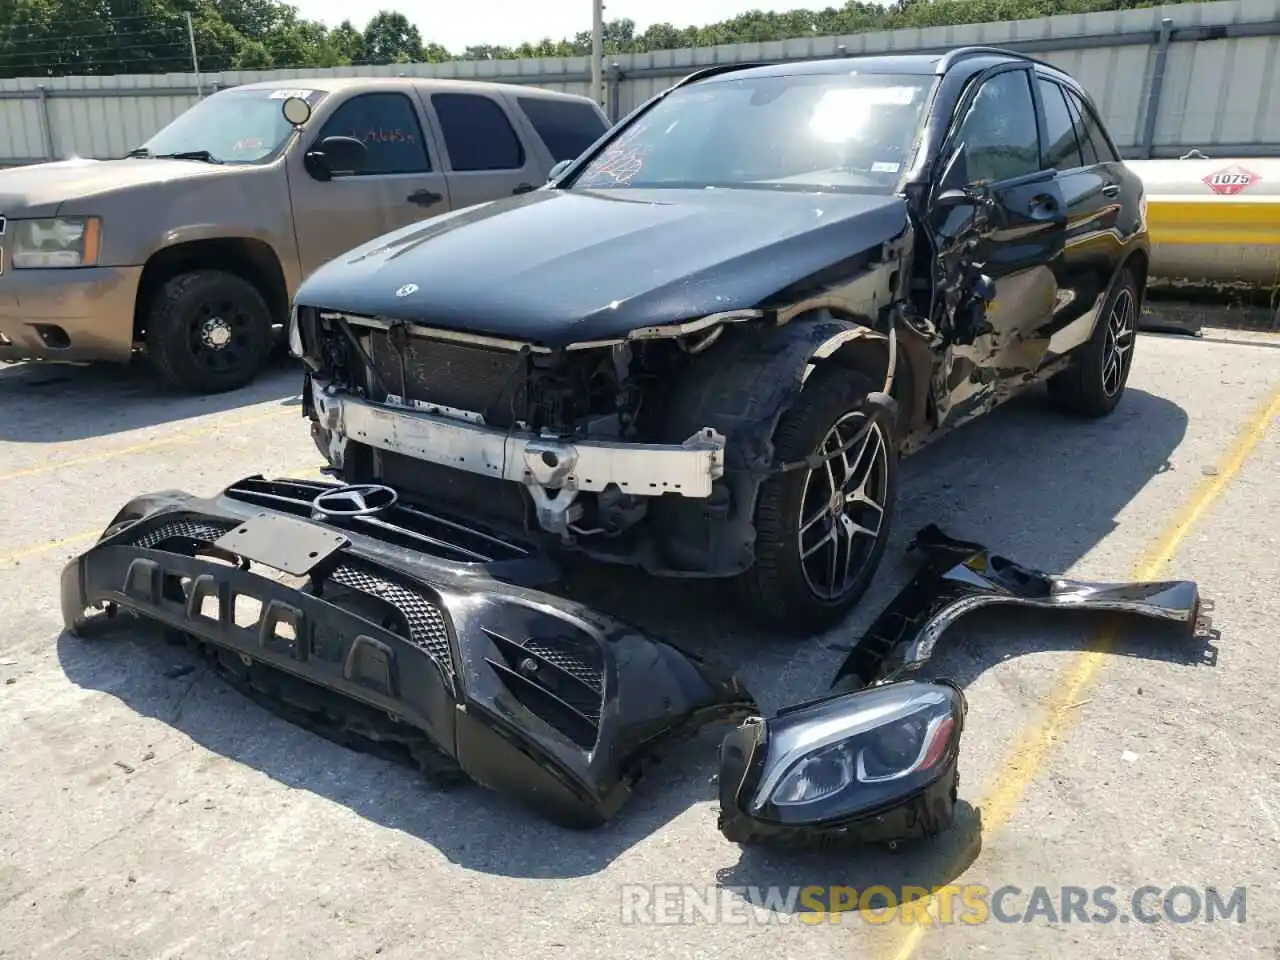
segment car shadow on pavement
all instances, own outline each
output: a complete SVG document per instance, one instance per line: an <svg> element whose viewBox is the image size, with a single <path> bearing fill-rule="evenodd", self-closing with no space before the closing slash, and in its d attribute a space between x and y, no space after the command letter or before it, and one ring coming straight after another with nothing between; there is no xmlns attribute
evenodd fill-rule
<svg viewBox="0 0 1280 960"><path fill-rule="evenodd" d="M177 393L160 386L141 361L125 365L97 364L83 366L35 363L0 364L0 405L5 415L0 420L0 442L23 443L65 442L102 436L231 411L275 400L285 401L297 395L303 380L297 362L286 356L274 358L252 384L232 392L203 396Z"/></svg>
<svg viewBox="0 0 1280 960"><path fill-rule="evenodd" d="M943 439L905 462L894 534L877 582L844 625L820 637L780 636L743 616L728 585L714 582L663 583L628 570L575 566L566 576L565 592L632 621L651 634L732 661L766 713L825 691L850 645L911 575L902 547L912 532L933 521L957 537L978 540L1014 560L1052 572L1067 572L1115 530L1122 511L1154 476L1165 470L1186 429L1186 413L1165 399L1131 388L1112 417L1102 421L1069 420L1048 411L1043 397L1031 394ZM110 639L83 641L64 635L57 644L62 667L74 684L114 695L139 713L169 724L211 752L264 773L279 783L324 797L375 823L411 834L469 870L513 877L569 877L595 874L679 817L705 823L709 851L722 848L714 823L716 748L725 730L713 728L675 750L648 776L616 822L596 831L572 832L550 826L505 798L471 785L440 792L413 771L327 742L267 713L218 680L191 654L129 630ZM864 881L930 886L948 882L975 856L982 842L978 813L965 803L954 828L936 841L890 854L875 852L833 855L746 851L718 876L722 884L784 883L789 874L814 884L824 869L844 885ZM959 623L944 640L937 662L964 684L1009 655L1084 645L1077 627L1060 632L1052 614L1000 642L986 642L983 614ZM1165 660L1195 659L1172 642L1128 641L1122 634L1116 650ZM1087 566L1090 579L1126 579L1128 569L1108 569L1091 555ZM736 855L731 847L713 856L720 863Z"/></svg>

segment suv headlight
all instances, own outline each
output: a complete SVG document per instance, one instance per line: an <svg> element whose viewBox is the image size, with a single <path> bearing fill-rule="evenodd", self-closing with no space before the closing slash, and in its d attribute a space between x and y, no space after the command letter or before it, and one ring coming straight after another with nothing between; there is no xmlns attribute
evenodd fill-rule
<svg viewBox="0 0 1280 960"><path fill-rule="evenodd" d="M12 236L11 263L14 268L49 268L91 266L97 263L100 245L100 220L96 217L69 217L10 221Z"/></svg>
<svg viewBox="0 0 1280 960"><path fill-rule="evenodd" d="M295 358L302 358L304 350L300 327L298 308L295 302L291 307L288 325L288 344L291 355Z"/></svg>
<svg viewBox="0 0 1280 960"><path fill-rule="evenodd" d="M799 834L849 834L852 839L883 843L935 834L950 825L956 798L956 771L959 741L967 705L960 688L946 682L901 681L790 708L769 719L752 719L728 735L721 749L721 830L730 841L741 842Z"/></svg>

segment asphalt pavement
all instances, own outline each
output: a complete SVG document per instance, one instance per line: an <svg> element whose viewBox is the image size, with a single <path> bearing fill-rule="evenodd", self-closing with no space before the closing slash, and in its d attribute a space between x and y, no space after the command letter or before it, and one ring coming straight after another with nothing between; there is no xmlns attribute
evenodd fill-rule
<svg viewBox="0 0 1280 960"><path fill-rule="evenodd" d="M660 584L621 570L581 569L570 576L570 592L694 648L730 658L767 711L822 692L850 644L909 576L904 540L927 522L1029 565L1086 579L1195 578L1214 603L1212 635L1193 639L1151 625L1079 616L979 613L948 632L933 671L964 683L971 707L963 745L960 820L938 843L896 851L806 855L740 850L715 829L715 734L683 746L646 783L616 824L588 834L558 830L480 788L432 791L413 771L333 745L270 715L223 685L186 653L139 632L88 643L60 635L58 572L135 493L175 487L206 495L248 474L314 474L320 463L300 415L297 372L283 366L240 393L205 399L167 397L129 371L0 366L0 817L0 958L145 958L698 957L1098 957L1280 957L1280 748L1271 736L1280 699L1274 650L1280 605L1280 350L1272 338L1233 342L1142 335L1128 395L1111 418L1087 423L1058 416L1037 390L906 460L892 543L878 581L846 625L821 637L768 637L734 614L716 583ZM934 890L905 909L814 913L814 900L846 909L873 888ZM1083 890L1088 910L1069 909Z"/></svg>

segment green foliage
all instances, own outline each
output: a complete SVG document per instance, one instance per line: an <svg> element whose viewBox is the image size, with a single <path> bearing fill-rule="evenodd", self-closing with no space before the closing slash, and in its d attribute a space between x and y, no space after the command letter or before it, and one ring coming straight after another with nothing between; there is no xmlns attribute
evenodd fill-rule
<svg viewBox="0 0 1280 960"><path fill-rule="evenodd" d="M376 13L361 31L348 20L333 29L299 17L296 7L274 0L0 0L0 77L172 72L190 72L191 56L186 17L189 13L202 72L229 70L447 61L453 59L515 59L590 55L590 31L558 40L547 38L513 47L476 45L454 54L428 39L401 13L385 10ZM814 11L749 12L716 24L683 27L657 23L638 33L634 21L625 18L605 23L604 43L606 55L711 45L1032 18L1048 15L1157 5L1157 0L895 0L885 5L848 0L843 6Z"/></svg>

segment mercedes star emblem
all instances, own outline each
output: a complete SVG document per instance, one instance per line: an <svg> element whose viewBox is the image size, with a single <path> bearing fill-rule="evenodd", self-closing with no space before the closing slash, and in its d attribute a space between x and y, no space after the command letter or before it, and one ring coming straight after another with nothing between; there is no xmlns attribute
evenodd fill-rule
<svg viewBox="0 0 1280 960"><path fill-rule="evenodd" d="M316 496L311 505L317 519L330 518L347 518L371 516L387 510L397 502L399 496L394 489L382 485L366 484L340 487L328 490Z"/></svg>

